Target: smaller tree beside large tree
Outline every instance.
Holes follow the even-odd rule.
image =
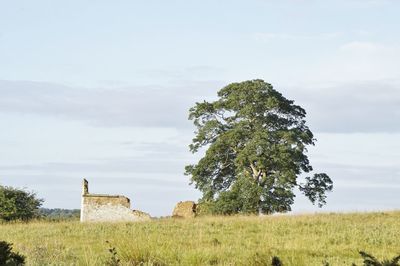
[[[0,220],[8,221],[17,220],[21,220],[26,221],[35,218],[39,217],[39,208],[42,204],[43,200],[37,198],[35,192],[30,192],[20,189],[0,185]]]
[[[313,169],[306,154],[308,145],[314,145],[315,139],[305,120],[306,113],[304,109],[286,98],[269,84],[261,80],[251,80],[243,82],[229,84],[218,92],[218,100],[211,102],[205,101],[197,104],[190,109],[189,119],[194,121],[197,131],[190,148],[193,153],[198,152],[201,148],[206,147],[205,155],[196,164],[186,166],[185,174],[191,176],[191,180],[203,194],[202,202],[212,203],[213,212],[225,214],[238,213],[269,213],[290,211],[294,200],[296,187],[308,197],[312,203],[322,207],[326,202],[326,192],[331,191],[333,187],[332,182],[328,175],[324,173],[319,173],[306,177],[302,183],[297,180],[302,173],[310,173]]]

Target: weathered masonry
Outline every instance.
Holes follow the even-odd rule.
[[[88,182],[85,178],[83,181],[82,195],[81,208],[81,214],[80,218],[81,222],[114,221],[112,222],[125,221],[138,221],[149,220],[151,216],[146,213],[136,210],[130,210],[130,199],[124,196],[118,195],[94,194],[90,194],[88,188]]]

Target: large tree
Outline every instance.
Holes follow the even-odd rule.
[[[296,187],[301,191],[314,203],[321,207],[325,203],[327,191],[331,191],[333,187],[331,179],[324,173],[318,173],[311,176],[303,176],[304,182],[299,182],[299,178],[302,173],[310,173],[313,169],[306,154],[308,145],[314,145],[315,140],[312,133],[306,124],[305,118],[306,114],[305,110],[274,89],[272,85],[261,80],[252,80],[229,84],[218,92],[218,100],[211,102],[205,101],[197,104],[190,109],[189,119],[193,121],[197,129],[190,150],[194,153],[199,151],[202,147],[206,148],[205,154],[196,164],[186,166],[185,174],[191,176],[191,180],[203,194],[203,201],[212,202],[217,202],[222,209],[221,213],[248,212],[259,212],[268,213],[289,211],[294,201]]]

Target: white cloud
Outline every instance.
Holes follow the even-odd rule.
[[[341,45],[339,49],[342,51],[350,53],[370,53],[383,52],[387,50],[387,49],[384,45],[372,42],[353,41],[345,44]]]
[[[296,78],[304,84],[314,84],[327,83],[334,84],[371,82],[379,82],[383,80],[400,80],[400,69],[397,64],[400,60],[400,45],[393,43],[389,44],[381,42],[369,42],[356,40],[343,43],[329,54],[324,54],[319,57],[317,61],[311,61],[303,68],[298,68]]]
[[[167,86],[145,86],[107,89],[99,88],[94,89],[71,87],[48,83],[21,81],[0,81],[0,110],[5,113],[33,114],[58,117],[75,120],[82,120],[94,125],[102,126],[153,127],[184,127],[190,125],[187,119],[189,109],[195,102],[215,93],[222,83],[217,81],[192,82]]]
[[[195,102],[216,97],[216,93],[222,86],[222,82],[200,83],[192,82],[166,87],[134,87],[115,89],[88,89],[67,87],[48,83],[0,81],[0,109],[1,113],[25,114],[82,121],[90,125],[106,127],[153,127],[166,128],[193,129],[192,123],[187,119],[189,109]],[[400,120],[400,81],[380,80],[378,81],[350,82],[337,82],[332,85],[310,86],[301,85],[289,87],[283,93],[286,97],[293,99],[308,111],[308,119],[314,130],[326,132],[400,132],[400,124],[395,122]]]
[[[375,81],[336,83],[332,85],[305,87],[290,87],[287,93],[289,98],[295,99],[297,103],[304,107],[308,113],[307,117],[313,130],[320,132],[352,133],[357,132],[400,132],[400,114],[400,83],[388,80],[382,80],[380,81]]]

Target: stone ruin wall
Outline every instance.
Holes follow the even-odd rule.
[[[122,221],[126,222],[133,221],[149,220],[150,216],[143,212],[135,210],[130,210],[130,201],[128,197],[117,195],[89,194],[88,187],[88,182],[84,179],[83,183],[83,187],[81,207],[81,222],[90,222],[109,221],[113,222]]]

